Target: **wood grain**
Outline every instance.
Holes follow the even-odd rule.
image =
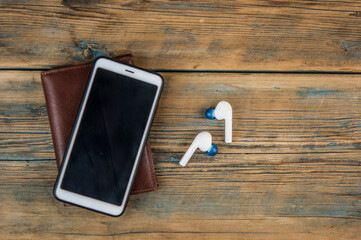
[[[52,189],[56,176],[56,168],[40,79],[40,71],[0,71],[0,233],[1,239],[231,239],[358,239],[361,223],[361,163],[360,159],[361,107],[361,75],[339,74],[249,74],[163,73],[166,83],[150,136],[160,188],[155,192],[132,196],[124,216],[113,218],[75,207],[65,207],[52,197]],[[224,123],[203,119],[203,110],[215,104],[221,99],[230,101],[234,110],[234,142],[230,145],[224,144]],[[185,169],[179,166],[178,162],[194,137],[200,130],[209,130],[220,150],[217,156],[211,158],[197,151]]]
[[[355,0],[335,1],[308,1],[304,0],[286,1],[256,0],[234,1],[183,1],[142,1],[138,0],[124,1],[74,0],[53,1],[0,1],[0,68],[49,68],[89,61],[100,56],[113,56],[132,51],[136,57],[136,62],[139,66],[156,69],[239,70],[264,71],[344,71],[361,72],[361,34],[360,30],[361,18],[361,3]]]

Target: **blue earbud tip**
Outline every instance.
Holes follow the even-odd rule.
[[[205,112],[205,117],[209,119],[213,119],[211,120],[215,119],[214,114],[214,108],[212,107],[210,108],[208,108]]]
[[[207,155],[212,156],[216,155],[218,152],[218,147],[213,143],[212,142],[212,146],[210,150],[206,152]]]

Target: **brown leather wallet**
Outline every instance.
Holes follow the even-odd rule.
[[[60,68],[41,72],[41,76],[43,88],[48,114],[58,169],[60,167],[67,144],[71,134],[73,125],[78,111],[93,63],[89,63],[80,65]],[[144,151],[138,167],[138,171],[135,178],[131,194],[142,193],[156,190],[158,187],[149,140],[146,143]],[[134,61],[133,55],[130,54],[114,58],[117,61],[133,65]]]

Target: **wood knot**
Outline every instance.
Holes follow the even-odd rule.
[[[84,53],[83,53],[85,58],[92,58],[93,54],[91,49],[90,48],[86,48],[85,50],[84,48]]]
[[[356,11],[356,12],[348,14],[351,16],[360,17],[361,17],[361,11]]]

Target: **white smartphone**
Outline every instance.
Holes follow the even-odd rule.
[[[59,200],[83,207],[113,216],[119,216],[124,212],[128,199],[139,161],[141,157],[153,118],[157,107],[164,81],[160,75],[138,68],[116,62],[106,58],[99,58],[94,64],[78,112],[54,189],[54,196]]]

